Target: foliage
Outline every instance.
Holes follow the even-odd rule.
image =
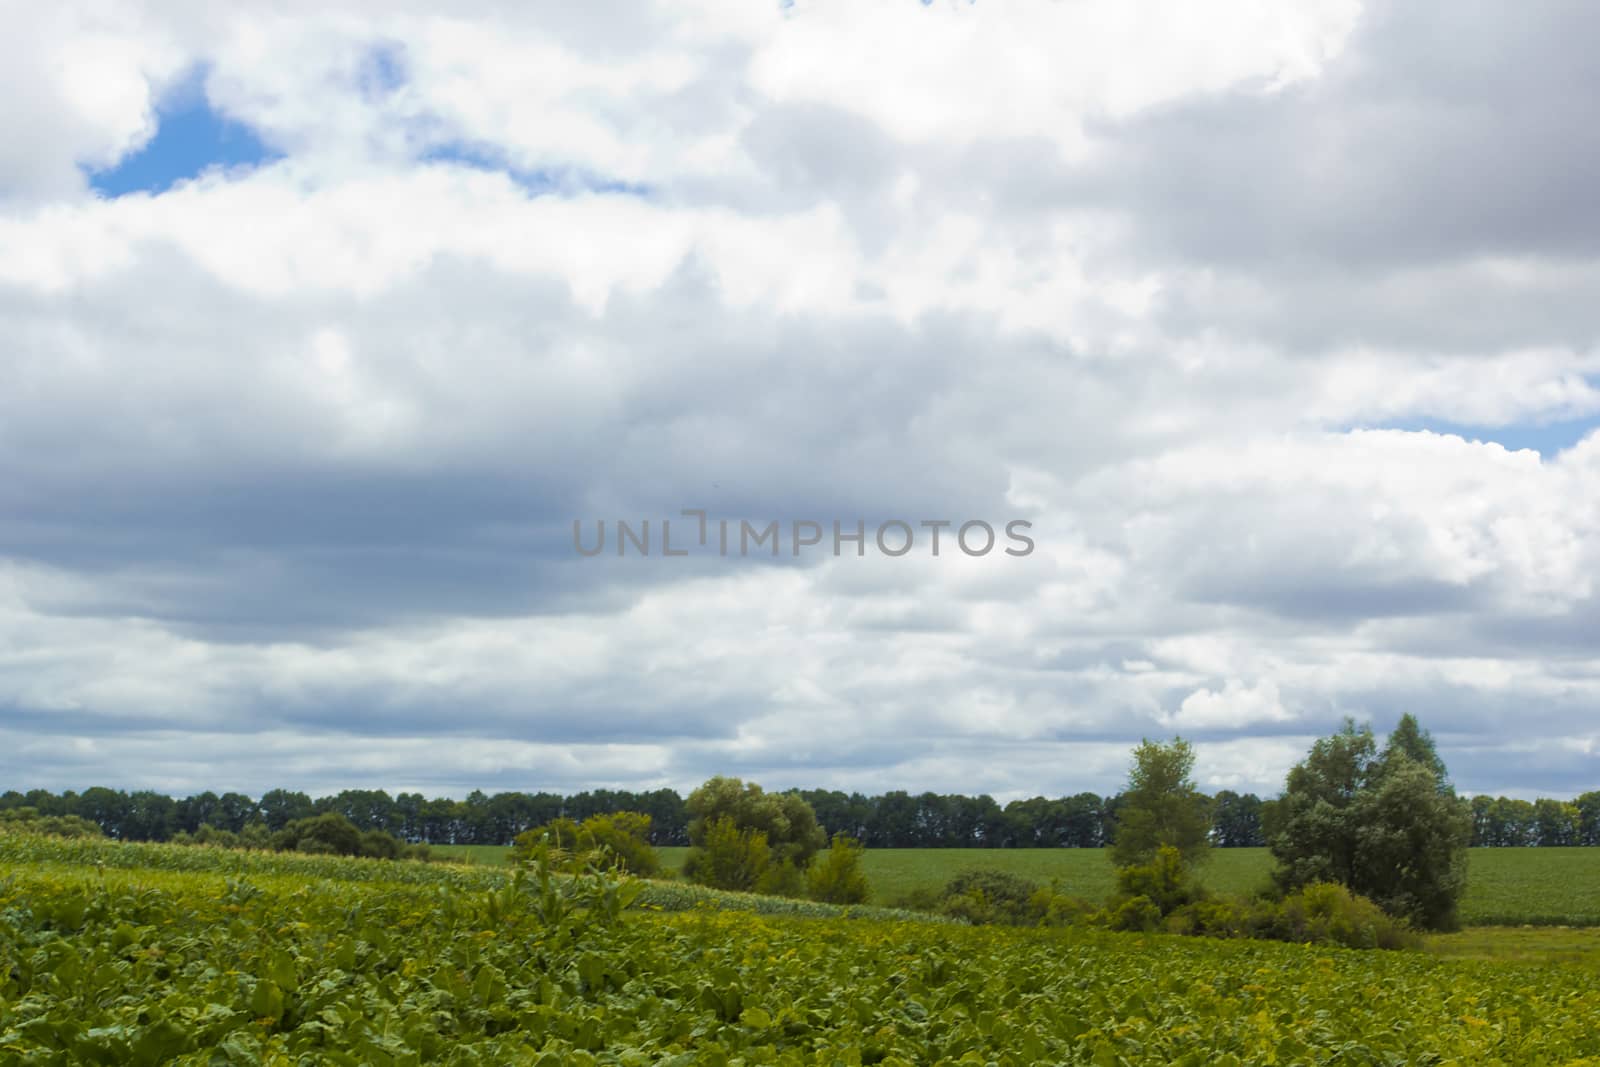
[[[35,808],[23,807],[0,811],[0,832],[25,833],[67,838],[104,836],[98,824],[74,815],[41,815]]]
[[[600,872],[573,877],[547,866],[516,876],[504,866],[473,868],[10,835],[0,841],[0,1060],[22,1063],[174,1064],[609,1064],[931,1065],[1044,1063],[1242,1067],[1246,1064],[1578,1064],[1600,1058],[1600,972],[1582,968],[1435,958],[1422,952],[1372,953],[1256,941],[759,915],[701,908],[658,914],[645,902],[650,891],[711,893],[688,885],[646,886],[628,907],[639,882]],[[1338,925],[1336,896],[1302,894],[1307,924]],[[823,904],[774,902],[822,914]]]
[[[1590,888],[1600,882],[1600,848],[1475,848],[1470,851],[1471,878],[1461,900],[1460,919],[1463,925],[1527,925],[1600,927],[1600,898]],[[941,891],[951,875],[975,858],[967,849],[866,849],[861,860],[874,902],[902,909],[937,910]],[[1116,870],[1109,861],[1109,850],[1058,848],[1054,849],[992,849],[983,853],[983,863],[1021,876],[1048,888],[1053,884],[1064,897],[1103,902],[1115,889]],[[1214,849],[1204,869],[1204,883],[1215,892],[1252,896],[1269,883],[1274,860],[1266,848]],[[489,846],[437,846],[432,851],[442,860],[504,866],[509,849]],[[687,848],[658,848],[667,877],[680,872]]]
[[[1121,798],[1112,853],[1114,863],[1119,867],[1148,863],[1162,846],[1177,848],[1185,863],[1196,863],[1205,857],[1211,831],[1209,803],[1193,782],[1194,750],[1182,737],[1165,744],[1145,739],[1134,751],[1127,787]]]
[[[1227,789],[1217,792],[1211,801],[1212,829],[1212,844],[1222,848],[1263,847],[1266,843],[1262,826],[1263,802],[1254,794],[1240,794]]]
[[[816,853],[827,844],[827,837],[818,823],[813,809],[796,793],[767,793],[756,783],[745,783],[739,779],[718,776],[710,779],[690,794],[685,803],[690,818],[688,830],[691,847],[706,848],[711,825],[722,820],[731,821],[738,831],[760,833],[776,864],[788,859],[796,868],[804,869]]]
[[[548,840],[557,847],[582,855],[595,854],[603,858],[602,865],[615,866],[626,872],[642,877],[655,877],[661,873],[660,858],[650,842],[652,816],[635,812],[619,812],[614,814],[592,816],[580,822],[563,817],[524,832],[515,839],[511,858],[513,862],[524,862],[539,842]]]
[[[1415,947],[1419,942],[1402,921],[1395,919],[1373,902],[1353,894],[1344,886],[1334,883],[1315,883],[1287,896],[1274,908],[1280,927],[1259,929],[1255,936],[1265,936],[1298,942],[1330,942],[1356,948],[1390,948]]]
[[[724,816],[711,819],[695,827],[699,842],[689,853],[684,865],[684,875],[691,881],[714,888],[736,891],[754,891],[766,876],[773,859],[764,831],[740,827],[733,818]]]
[[[274,833],[292,821],[328,811],[343,815],[363,830],[379,829],[409,841],[448,846],[508,846],[518,834],[562,816],[580,822],[594,815],[631,811],[651,816],[650,842],[655,848],[688,846],[685,799],[671,789],[637,792],[601,789],[570,794],[475,791],[463,799],[354,789],[316,798],[299,791],[272,788],[255,800],[242,794],[205,792],[177,799],[148,790],[130,792],[94,787],[79,793],[36,790],[0,792],[0,810],[31,806],[42,815],[75,815],[96,823],[107,836],[128,841],[167,841],[179,833],[195,834],[203,823],[237,835],[254,822]],[[1084,792],[1061,797],[1033,796],[1000,805],[990,796],[897,791],[872,796],[833,790],[804,790],[798,796],[811,805],[827,837],[842,832],[871,849],[906,848],[1098,848],[1113,841],[1120,797]],[[1600,790],[1572,798],[1543,798],[1545,804],[1511,798],[1474,798],[1474,846],[1600,846]],[[1214,845],[1223,848],[1263,847],[1261,797],[1221,790],[1212,799]],[[1576,836],[1568,819],[1537,819],[1535,809],[1567,812],[1578,809]],[[1432,740],[1417,726],[1418,751],[1426,751]],[[1396,732],[1409,730],[1404,719]]]
[[[424,852],[408,849],[405,843],[390,834],[377,830],[362,831],[343,815],[330,812],[292,821],[270,837],[270,847],[277,851],[291,851],[315,855],[355,856],[392,860],[403,858],[424,858]]]
[[[1369,897],[1391,914],[1408,918],[1424,929],[1454,929],[1458,924],[1459,903],[1467,880],[1467,846],[1470,836],[1470,816],[1452,792],[1439,793],[1437,779],[1428,768],[1404,756],[1386,760],[1381,773],[1351,812],[1357,821],[1358,878],[1350,888]]]
[[[1151,902],[1162,917],[1180,908],[1204,899],[1207,895],[1195,880],[1181,853],[1176,847],[1165,845],[1159,848],[1149,863],[1120,868],[1117,875],[1117,896],[1119,900],[1141,897]]]
[[[1426,735],[1415,727],[1391,740],[1380,755],[1370,729],[1347,720],[1340,733],[1317,741],[1307,758],[1290,771],[1284,795],[1272,805],[1268,818],[1271,849],[1279,865],[1273,876],[1281,889],[1290,890],[1318,882],[1336,882],[1374,900],[1392,914],[1408,918],[1425,929],[1453,928],[1466,881],[1466,853],[1471,831],[1471,813],[1432,769],[1440,766]]]
[[[782,897],[800,898],[806,896],[806,873],[796,866],[792,860],[785,858],[774,862],[770,862],[754,887],[754,892],[764,895]]]
[[[980,924],[1035,925],[1040,917],[1036,895],[1040,888],[1036,883],[1008,872],[991,868],[974,868],[959,873],[945,886],[938,905],[943,913],[970,923]]]
[[[858,841],[841,833],[834,836],[829,850],[814,861],[806,875],[807,892],[811,899],[841,905],[865,903],[869,898],[870,891],[862,865],[863,850]]]

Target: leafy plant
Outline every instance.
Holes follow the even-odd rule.
[[[807,891],[812,899],[837,904],[860,904],[869,900],[870,890],[862,865],[863,850],[858,841],[843,834],[837,834],[833,837],[830,849],[813,862],[806,876]]]

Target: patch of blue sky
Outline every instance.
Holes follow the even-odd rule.
[[[1574,446],[1600,427],[1600,415],[1581,418],[1545,422],[1497,426],[1489,426],[1430,419],[1407,420],[1355,428],[1398,430],[1412,432],[1427,431],[1461,437],[1465,440],[1499,444],[1508,450],[1534,450],[1547,459]]]
[[[517,184],[532,195],[576,195],[584,193],[597,193],[644,197],[650,196],[654,190],[650,185],[607,177],[574,167],[544,168],[525,170],[512,166],[504,156],[493,148],[460,142],[451,142],[435,146],[422,154],[422,159],[429,162],[440,162],[505,173]]]
[[[396,44],[383,44],[373,48],[366,54],[358,75],[362,86],[369,96],[381,96],[393,93],[405,85],[407,78],[406,65],[403,46]]]
[[[255,167],[280,157],[265,145],[249,126],[231,119],[212,108],[204,90],[205,68],[198,68],[159,100],[156,110],[157,128],[151,140],[109,168],[88,171],[89,185],[103,196],[114,197],[136,192],[159,193],[214,168]]]

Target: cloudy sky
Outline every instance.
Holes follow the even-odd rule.
[[[990,791],[999,798],[1115,788],[1141,735],[1194,738],[1202,785],[1272,791],[1313,738],[1351,714],[1383,730],[1409,710],[1434,732],[1459,785],[1472,792],[1570,796],[1600,783],[1600,127],[1596,5],[1245,0],[1021,3],[697,0],[475,5],[257,4],[5,4],[0,71],[0,774],[4,786],[466,791],[675,786],[730,772],[773,786]],[[737,522],[866,523],[867,550],[599,556],[574,551],[573,523],[678,519],[685,508]],[[1032,554],[929,552],[922,521],[1031,522]],[[913,551],[885,556],[870,531],[893,518],[917,527]]]

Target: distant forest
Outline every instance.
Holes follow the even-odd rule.
[[[350,790],[314,799],[304,793],[276,788],[255,799],[236,792],[207,792],[176,799],[154,791],[125,792],[97,786],[81,792],[9,791],[0,796],[0,810],[29,807],[44,815],[75,815],[96,822],[108,836],[119,839],[163,841],[180,832],[195,833],[203,824],[237,833],[252,822],[276,831],[294,819],[327,812],[341,813],[362,829],[384,829],[408,841],[441,844],[507,845],[521,832],[562,816],[580,820],[596,814],[635,810],[652,816],[652,842],[660,847],[689,844],[684,798],[670,788],[644,792],[597,790],[566,796],[545,792],[472,793],[463,800],[375,790]],[[1096,848],[1114,842],[1119,797],[1085,792],[1058,798],[1037,797],[1001,805],[987,795],[890,792],[876,796],[821,790],[794,791],[810,803],[828,834],[843,832],[871,848]],[[1473,846],[1600,846],[1600,790],[1569,801],[1472,797]],[[1212,796],[1213,843],[1220,847],[1264,846],[1263,815],[1272,802],[1224,789]]]

